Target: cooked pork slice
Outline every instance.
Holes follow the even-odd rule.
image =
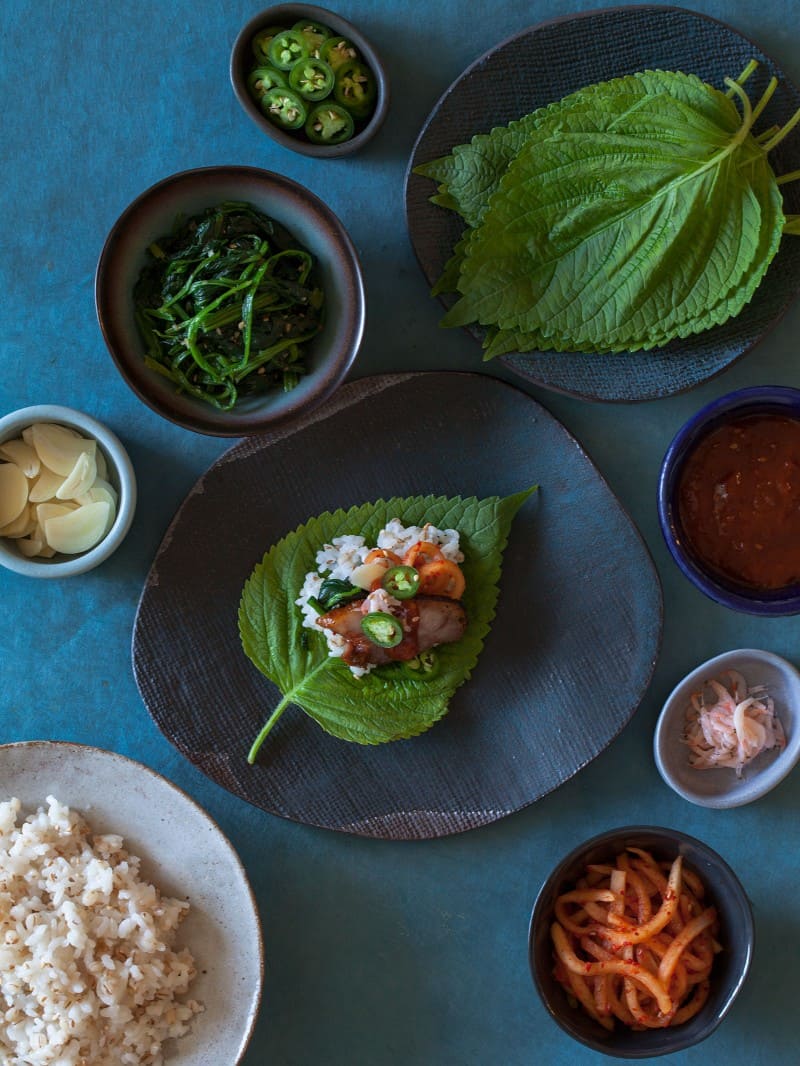
[[[458,641],[464,633],[467,623],[466,614],[460,602],[444,597],[417,597],[400,604],[394,609],[403,622],[405,637],[395,648],[383,648],[373,643],[361,630],[363,598],[333,609],[317,619],[317,624],[343,637],[348,642],[343,658],[350,665],[382,664],[392,661],[411,659],[420,652],[441,644]]]

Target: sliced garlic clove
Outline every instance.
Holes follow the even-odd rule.
[[[369,563],[364,563],[354,569],[350,578],[352,584],[365,590],[371,589],[373,583],[377,580],[381,579],[385,573],[387,568],[385,562],[376,561]]]
[[[106,533],[109,531],[115,520],[117,508],[117,494],[110,484],[99,479],[88,492],[76,498],[76,502],[81,505],[86,505],[90,503],[103,501],[109,503],[109,512],[108,523]]]
[[[96,449],[95,456],[97,471],[97,478],[105,480],[108,476],[108,468],[106,459],[103,452],[99,446]]]
[[[29,426],[22,430],[22,437],[23,441],[33,448],[34,447],[33,440],[33,427]]]
[[[17,545],[21,553],[26,557],[31,558],[42,554],[42,551],[45,546],[44,541],[33,537],[18,540]],[[55,554],[54,550],[50,548],[51,554]]]
[[[77,504],[71,501],[67,502],[54,503],[48,502],[36,505],[36,516],[38,524],[42,527],[43,535],[45,523],[49,520],[53,518],[66,516],[77,509]]]
[[[47,545],[64,554],[76,554],[86,551],[98,543],[104,534],[108,522],[109,506],[106,502],[100,501],[79,507],[66,515],[48,518],[43,521]],[[40,508],[54,505],[42,504]]]
[[[90,490],[96,479],[97,472],[95,456],[83,451],[78,457],[73,468],[55,494],[58,500],[67,500],[74,499]]]
[[[6,526],[18,518],[25,508],[28,502],[28,481],[21,469],[14,463],[1,463],[0,468],[0,527]]]
[[[64,481],[63,476],[57,474],[50,470],[45,466],[41,466],[40,473],[30,490],[29,498],[32,503],[36,503],[45,502],[54,498]]]
[[[65,477],[71,473],[79,456],[84,453],[96,454],[96,441],[83,438],[62,426],[48,423],[37,423],[32,426],[33,445],[42,463],[52,471]]]
[[[93,487],[94,488],[105,490],[110,496],[116,506],[119,500],[119,495],[116,489],[108,480],[104,479],[98,475]]]
[[[21,439],[13,439],[0,444],[0,457],[18,465],[27,478],[32,478],[38,476],[40,469],[40,460],[35,450]]]
[[[0,528],[0,536],[7,537],[13,539],[29,536],[36,529],[37,521],[35,510],[30,504],[26,504],[19,516],[11,522]]]

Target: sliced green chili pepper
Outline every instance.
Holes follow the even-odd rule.
[[[361,628],[364,634],[376,645],[386,648],[392,648],[400,644],[403,639],[404,633],[402,623],[390,613],[375,611],[364,615],[361,621]]]
[[[377,83],[370,69],[364,64],[356,60],[352,60],[340,66],[336,73],[334,89],[334,99],[349,110],[355,118],[365,118],[372,112],[377,94]]]
[[[313,143],[324,145],[335,145],[348,140],[354,133],[354,119],[347,109],[333,102],[326,101],[313,108],[309,115],[305,125],[305,132],[309,140]]]
[[[322,100],[329,95],[334,85],[334,74],[332,68],[326,63],[321,60],[310,57],[296,63],[292,68],[289,75],[289,85],[304,98],[311,101],[317,101]]]
[[[291,27],[293,31],[299,32],[306,40],[309,46],[309,51],[311,55],[318,56],[320,48],[325,40],[330,37],[331,32],[325,25],[308,20],[300,20]]]
[[[271,66],[262,65],[255,68],[248,77],[247,84],[252,95],[258,100],[270,89],[278,87],[287,87],[288,81],[284,73]]]
[[[268,61],[269,48],[272,41],[277,34],[282,32],[283,27],[275,25],[260,30],[254,37],[251,42],[251,50],[258,61],[262,63]]]
[[[295,30],[283,30],[274,36],[269,46],[268,57],[270,63],[282,70],[289,70],[297,61],[307,58],[311,53],[311,49],[307,40],[301,33]]]
[[[359,58],[355,45],[345,37],[331,37],[324,41],[319,50],[319,57],[330,65],[335,72],[345,63]]]
[[[270,120],[280,127],[286,129],[297,129],[303,126],[308,116],[308,109],[306,104],[298,94],[289,88],[276,87],[267,91],[261,99],[261,106]]]
[[[397,599],[410,599],[418,592],[420,583],[420,576],[418,571],[412,566],[399,565],[388,569],[384,575],[381,583],[384,590]]]
[[[415,680],[431,680],[439,674],[440,662],[436,653],[432,648],[421,652],[413,658],[399,664],[399,669],[403,675]]]

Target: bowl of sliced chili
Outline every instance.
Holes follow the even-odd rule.
[[[376,134],[386,118],[389,102],[389,82],[382,60],[369,40],[350,22],[330,10],[311,4],[279,4],[265,9],[248,21],[234,41],[230,62],[230,81],[243,110],[262,131],[286,148],[312,157],[333,158],[351,154],[364,147]]]
[[[128,385],[153,410],[185,428],[210,435],[236,437],[262,432],[305,413],[326,399],[346,375],[357,354],[363,333],[365,312],[364,287],[357,253],[342,223],[325,204],[304,187],[276,173],[249,167],[219,166],[180,172],[154,185],[134,200],[112,227],[101,254],[96,272],[95,297],[99,324],[111,356]]]

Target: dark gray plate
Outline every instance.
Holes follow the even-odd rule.
[[[724,76],[736,77],[752,57],[763,65],[746,84],[752,100],[757,100],[772,75],[779,77],[779,87],[758,123],[758,129],[785,122],[800,106],[800,92],[757,46],[732,28],[697,12],[672,7],[634,6],[607,9],[539,24],[498,45],[472,64],[443,95],[429,117],[414,147],[406,177],[405,200],[410,239],[429,285],[437,280],[463,227],[454,213],[429,203],[435,183],[411,173],[414,166],[449,153],[453,147],[590,84],[652,68],[684,70],[722,88]],[[800,288],[800,239],[787,237],[752,301],[738,317],[712,330],[652,351],[599,357],[580,354],[535,352],[501,359],[510,370],[539,386],[585,399],[605,401],[641,401],[679,393],[716,376],[753,347],[785,312]],[[800,169],[800,131],[796,130],[769,155],[777,174]],[[800,211],[800,183],[784,187],[787,213]],[[443,305],[450,306],[453,297],[443,297]]]
[[[629,721],[650,681],[660,643],[662,603],[659,579],[640,536],[585,453],[559,422],[520,390],[482,375],[427,373],[373,377],[350,384],[297,425],[237,444],[209,469],[183,503],[158,550],[139,604],[133,636],[133,668],[144,702],[165,736],[214,781],[264,810],[298,821],[371,837],[406,839],[442,836],[492,822],[531,803],[558,786],[601,752]],[[420,737],[367,748],[332,738],[296,707],[284,712],[253,767],[245,763],[249,746],[280,694],[245,657],[238,638],[237,611],[243,583],[269,546],[315,514],[395,494],[507,495],[537,482],[541,490],[518,514],[507,549],[497,617],[472,678],[455,693],[448,716]],[[590,681],[593,700],[584,699]]]

